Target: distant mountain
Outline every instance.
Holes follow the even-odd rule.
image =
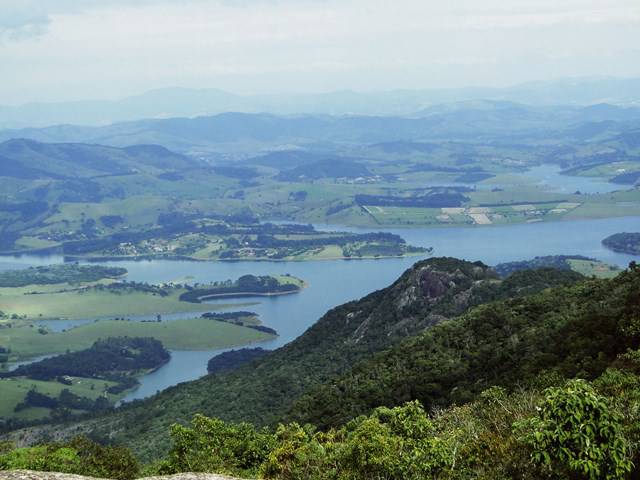
[[[603,132],[610,136],[619,135],[640,123],[640,108],[627,108],[601,105],[589,107],[535,107],[501,101],[475,101],[435,106],[423,109],[413,117],[352,115],[344,116],[310,115],[286,116],[267,114],[230,113],[192,118],[150,119],[98,127],[63,125],[50,127],[0,131],[0,140],[15,138],[27,138],[43,142],[69,142],[92,143],[122,147],[135,144],[158,144],[175,151],[197,154],[211,152],[232,151],[245,156],[271,150],[319,148],[336,143],[385,144],[393,150],[402,142],[426,142],[442,140],[469,140],[517,142],[524,136],[537,135],[558,138],[569,137],[587,140],[590,133],[599,134]],[[290,159],[300,155],[291,153]],[[423,148],[431,148],[422,143]]]
[[[109,101],[86,101],[47,103],[34,103],[17,106],[0,106],[0,128],[41,127],[68,123],[82,125],[102,125],[145,118],[194,117],[233,111],[247,113],[304,114],[405,116],[416,113],[431,105],[472,100],[490,100],[516,102],[532,105],[592,105],[602,103],[621,105],[638,105],[640,94],[640,79],[583,78],[527,83],[504,88],[473,87],[469,88],[389,91],[365,93],[345,91],[312,94],[240,95],[214,89],[164,88],[119,100]]]
[[[25,179],[52,179],[85,178],[109,175],[123,175],[141,171],[160,172],[168,169],[177,170],[194,166],[197,162],[181,154],[177,154],[157,145],[136,145],[123,148],[116,148],[107,146],[72,143],[43,143],[26,139],[12,139],[0,144],[0,176]]]

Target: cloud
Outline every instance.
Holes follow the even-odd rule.
[[[50,23],[50,18],[48,14],[29,1],[12,1],[10,0],[2,4],[2,11],[0,14],[0,39],[11,40],[17,40],[40,35],[44,33]]]
[[[0,40],[9,38],[0,49],[0,62],[7,73],[0,87],[0,103],[101,97],[114,98],[164,86],[213,87],[246,93],[416,88],[478,84],[501,85],[553,77],[607,74],[640,77],[640,64],[629,48],[640,44],[640,1],[634,0],[459,0],[222,0],[0,0]]]

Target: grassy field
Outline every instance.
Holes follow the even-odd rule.
[[[90,347],[95,341],[101,338],[124,336],[135,337],[153,337],[162,342],[166,348],[176,350],[202,350],[238,346],[269,339],[274,336],[256,330],[223,322],[200,318],[193,319],[166,321],[158,323],[154,322],[103,320],[73,328],[62,332],[41,334],[38,328],[26,326],[22,327],[0,329],[0,345],[10,346],[12,360],[19,360],[41,355],[62,353],[68,350],[74,351]]]
[[[32,319],[58,318],[71,319],[115,317],[123,317],[139,315],[149,315],[212,310],[212,306],[208,306],[179,301],[179,295],[184,292],[180,290],[173,291],[168,297],[162,297],[145,292],[137,291],[118,291],[90,289],[55,293],[57,289],[49,285],[46,289],[26,287],[15,289],[4,288],[0,290],[0,311],[9,315],[14,314]],[[24,294],[34,290],[47,292],[38,294]]]
[[[621,271],[618,267],[607,264],[603,262],[573,259],[568,260],[571,267],[571,269],[581,274],[589,277],[594,276],[600,278],[612,278],[619,274]]]
[[[288,275],[275,275],[274,278],[276,278],[281,285],[285,285],[289,284],[294,285],[300,288],[304,288],[306,284],[305,285],[305,281],[301,279],[294,276]]]
[[[62,389],[68,389],[74,394],[94,400],[99,396],[109,387],[116,383],[100,379],[72,378],[72,385],[67,385],[54,381],[42,381],[21,377],[10,378],[0,379],[0,413],[0,418],[14,418],[24,420],[32,420],[47,417],[51,411],[46,408],[29,408],[18,412],[14,411],[15,406],[23,400],[28,391],[34,388],[40,393],[53,397],[57,397]],[[112,401],[117,400],[117,396],[108,394],[107,397]]]

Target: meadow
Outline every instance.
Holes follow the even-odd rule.
[[[68,350],[75,351],[88,348],[98,339],[112,337],[151,337],[161,341],[168,350],[204,350],[239,346],[271,339],[273,335],[235,324],[202,318],[154,322],[144,322],[120,320],[100,320],[64,331],[43,333],[42,329],[32,326],[26,326],[0,329],[0,345],[8,345],[11,349],[10,356],[13,361],[26,359],[42,355],[63,353]]]
[[[152,315],[185,312],[201,312],[218,308],[224,308],[224,306],[206,306],[180,301],[178,296],[185,291],[181,289],[171,290],[168,296],[164,297],[143,291],[131,290],[126,291],[94,288],[64,290],[68,285],[37,287],[38,293],[29,293],[34,291],[33,287],[13,288],[6,288],[0,289],[0,310],[7,316],[16,315],[29,320],[52,319],[81,319],[85,318],[124,317],[140,315]]]
[[[40,393],[56,398],[63,389],[67,389],[76,395],[94,400],[105,393],[110,401],[118,400],[118,395],[106,394],[106,389],[117,383],[101,379],[71,377],[71,385],[64,384],[54,381],[45,381],[35,380],[24,377],[12,377],[10,378],[0,378],[0,389],[3,393],[0,397],[0,418],[13,418],[21,420],[33,420],[46,417],[50,414],[50,409],[42,407],[31,407],[18,412],[14,411],[15,406],[24,400],[25,396],[29,390],[35,389]]]

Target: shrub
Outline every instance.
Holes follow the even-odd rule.
[[[135,478],[139,471],[138,462],[129,450],[123,447],[103,446],[91,441],[85,437],[78,437],[65,444],[49,444],[32,447],[12,449],[0,454],[0,470],[23,469],[42,471],[49,471],[85,475],[103,478],[111,478],[117,480],[129,480]]]
[[[534,463],[555,474],[565,478],[606,479],[624,478],[633,468],[628,456],[628,445],[622,434],[622,419],[610,406],[605,397],[598,394],[588,382],[581,380],[571,380],[563,387],[552,387],[545,390],[545,398],[536,416],[516,424],[516,429],[522,433],[521,440],[530,447]]]
[[[189,471],[196,472],[209,472],[253,475],[258,469],[274,446],[274,436],[265,429],[259,430],[249,423],[228,424],[219,419],[196,415],[192,421],[192,426],[188,427],[176,424],[171,427],[171,435],[173,446],[166,461],[160,469],[162,473],[173,473]]]

